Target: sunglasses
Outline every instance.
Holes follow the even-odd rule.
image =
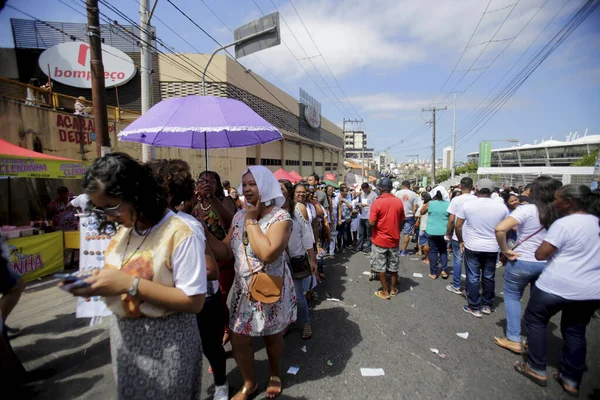
[[[119,210],[122,205],[122,200],[117,206],[111,207],[95,207],[91,208],[91,212],[92,211],[99,214],[112,217],[118,217],[122,215],[122,214]]]

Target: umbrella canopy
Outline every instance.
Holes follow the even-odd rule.
[[[118,135],[119,140],[142,143],[154,146],[201,149],[231,148],[253,146],[283,139],[281,133],[244,103],[234,99],[210,96],[188,96],[181,98],[172,98],[161,101],[127,127]]]
[[[332,181],[328,180],[323,180],[322,182],[337,189],[339,186],[338,184]]]
[[[88,167],[86,164],[79,160],[75,160],[53,156],[29,150],[0,139],[0,176],[7,177],[53,178],[70,179],[81,179]]]
[[[296,172],[297,171],[293,170],[288,174],[295,179],[294,180],[295,182],[299,181],[303,179],[303,177]]]
[[[274,176],[279,180],[285,179],[283,180],[290,180],[288,181],[293,182],[296,180],[290,174],[283,169],[280,168],[280,169],[274,172]]]

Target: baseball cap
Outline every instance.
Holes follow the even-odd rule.
[[[382,188],[389,188],[391,189],[393,184],[391,180],[392,179],[386,178],[382,178],[379,185]]]
[[[495,188],[495,182],[490,179],[485,178],[480,180],[477,183],[477,189],[479,190],[483,189],[487,189],[491,191]]]

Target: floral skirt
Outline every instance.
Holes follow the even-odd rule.
[[[172,400],[183,400],[200,399],[202,375],[202,359],[201,342],[195,314],[176,313],[164,317],[154,318],[143,317],[137,318],[127,318],[113,317],[110,331],[112,363],[118,392],[118,399],[135,400],[167,399]]]
[[[248,297],[248,288],[250,283],[250,279],[241,277],[237,274],[232,290],[232,295],[229,326],[233,332],[246,336],[267,336],[276,334],[281,332],[288,326],[296,321],[296,312],[297,314],[295,289],[291,275],[288,270],[284,277],[281,297],[277,302],[270,304],[266,304],[254,301]]]

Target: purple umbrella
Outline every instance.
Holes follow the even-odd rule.
[[[132,123],[118,135],[119,140],[143,143],[154,146],[200,149],[208,149],[242,147],[253,146],[283,139],[281,133],[244,103],[234,99],[209,96],[188,96],[181,98],[172,98],[161,101]]]

